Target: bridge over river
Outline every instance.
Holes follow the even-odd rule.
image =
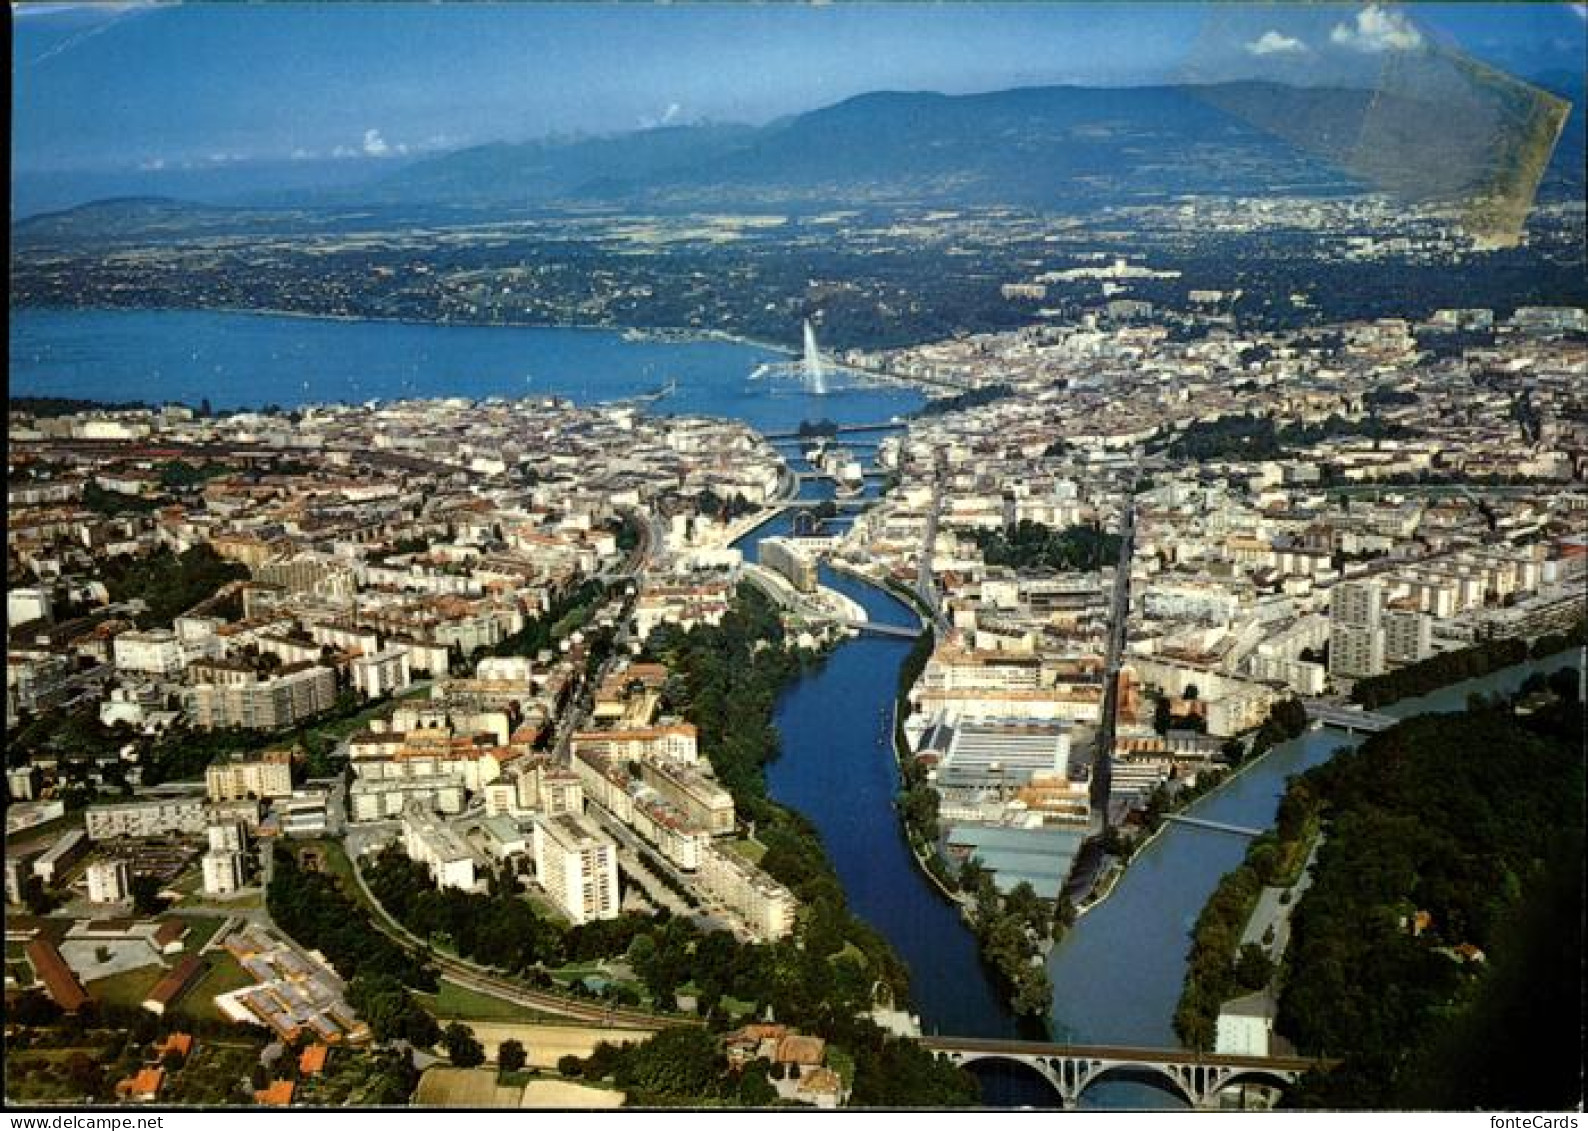
[[[1365,710],[1359,707],[1348,706],[1317,699],[1303,699],[1303,703],[1309,721],[1349,732],[1376,733],[1397,725],[1401,720],[1391,716]]]
[[[1221,1092],[1232,1086],[1255,1083],[1279,1088],[1295,1082],[1306,1070],[1331,1066],[1332,1062],[1300,1057],[1211,1054],[1182,1049],[1065,1045],[997,1039],[944,1036],[921,1037],[922,1046],[960,1065],[989,1060],[1006,1060],[1023,1064],[1039,1073],[1055,1091],[1063,1108],[1074,1108],[1089,1086],[1108,1079],[1137,1079],[1156,1084],[1194,1108],[1216,1108]]]

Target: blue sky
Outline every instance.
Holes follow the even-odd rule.
[[[762,122],[874,89],[921,89],[961,92],[1050,83],[1115,85],[1253,75],[1303,81],[1350,81],[1408,42],[1404,34],[1459,48],[1515,73],[1581,72],[1585,48],[1584,4],[1430,5],[1403,9],[1285,4],[844,4],[735,5],[193,4],[23,4],[13,10],[13,189],[33,179],[88,186],[98,174],[222,171],[261,163],[353,179],[426,153],[470,144],[701,121]]]

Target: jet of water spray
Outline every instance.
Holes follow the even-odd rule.
[[[808,392],[818,395],[826,395],[828,391],[825,372],[817,345],[812,323],[807,319],[804,323],[804,358],[805,384]]]

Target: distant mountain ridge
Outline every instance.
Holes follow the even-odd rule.
[[[679,127],[556,146],[541,142],[483,147],[423,160],[371,186],[366,198],[385,203],[436,203],[444,186],[453,202],[505,205],[597,200],[659,207],[804,203],[826,205],[875,200],[917,200],[943,203],[1032,205],[1091,192],[1140,174],[1146,191],[1207,191],[1239,187],[1227,159],[1251,160],[1264,174],[1322,184],[1332,176],[1304,155],[1183,87],[1088,88],[1038,87],[969,95],[910,92],[872,92],[760,128]],[[1179,182],[1152,186],[1150,178],[1167,162]],[[1364,92],[1329,92],[1360,112]],[[1221,162],[1199,161],[1229,147]]]
[[[1184,194],[1332,194],[1373,182],[1417,193],[1480,166],[1486,123],[1467,120],[1431,102],[1361,89],[1290,86],[1254,81],[1112,88],[1041,86],[965,95],[877,91],[762,126],[716,125],[670,126],[605,137],[486,144],[417,160],[374,181],[313,192],[260,192],[251,207],[304,210],[347,218],[359,208],[491,210],[603,207],[661,211],[831,208],[894,204],[1044,209],[1167,198]],[[97,229],[160,228],[170,208],[215,212],[198,220],[223,226],[231,209],[144,200],[104,202],[20,221],[12,230],[21,239],[75,238]],[[1581,197],[1584,139],[1580,85],[1564,77],[1575,104],[1545,185]]]

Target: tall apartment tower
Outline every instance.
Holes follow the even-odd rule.
[[[574,926],[593,920],[616,918],[621,913],[616,844],[582,814],[565,813],[554,816],[538,816],[534,823],[534,848],[537,880]]]
[[[1357,679],[1380,674],[1385,670],[1383,619],[1384,592],[1381,583],[1369,581],[1345,581],[1336,585],[1331,593],[1329,670],[1331,677]]]

